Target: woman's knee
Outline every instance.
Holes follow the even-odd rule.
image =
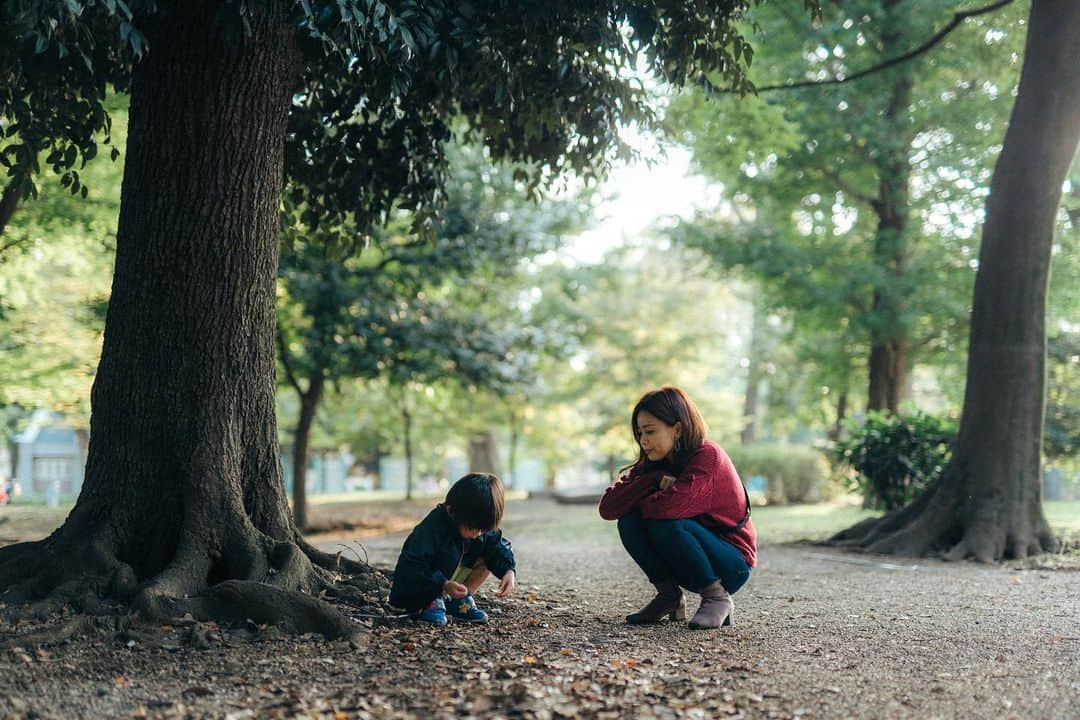
[[[724,584],[729,593],[734,593],[743,587],[750,578],[752,572],[749,567],[728,573],[726,577],[721,579],[722,584]]]
[[[635,533],[644,531],[644,523],[639,510],[634,510],[617,519],[617,527],[620,535],[630,532]]]
[[[687,520],[681,519],[655,519],[645,521],[646,530],[653,541],[661,544],[674,541],[680,537],[685,531],[684,525]]]

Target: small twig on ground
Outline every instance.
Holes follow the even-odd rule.
[[[370,565],[367,550],[359,541],[354,541],[354,544],[362,550],[365,555],[361,561],[360,555],[355,548],[350,545],[342,543],[338,543],[338,546],[344,548],[353,552],[358,562],[361,562],[366,565]]]

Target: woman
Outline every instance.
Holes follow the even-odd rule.
[[[673,620],[686,618],[682,587],[702,595],[701,605],[689,625],[694,628],[715,628],[732,623],[733,604],[730,596],[748,580],[756,560],[756,534],[750,519],[749,498],[730,459],[717,444],[705,438],[707,429],[695,405],[681,389],[668,386],[645,394],[633,409],[630,427],[640,450],[638,460],[623,471],[619,481],[605,491],[598,508],[603,519],[618,520],[618,530],[624,547],[656,588],[658,594],[643,609],[626,617],[628,624],[656,624],[666,616]]]

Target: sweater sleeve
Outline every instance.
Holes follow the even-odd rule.
[[[508,539],[503,536],[499,529],[485,533],[482,537],[483,548],[482,555],[485,566],[497,577],[501,579],[506,573],[512,570],[516,571],[516,563],[511,544]]]
[[[440,595],[447,578],[436,565],[437,541],[432,535],[431,529],[422,523],[416,527],[406,540],[395,568],[390,597],[390,601],[394,606],[410,609],[424,606]]]
[[[607,488],[600,500],[598,508],[600,516],[606,520],[617,520],[631,511],[640,504],[642,500],[655,491],[663,471],[652,471],[623,478]]]
[[[710,443],[703,446],[701,450],[689,459],[687,465],[668,489],[654,492],[645,497],[640,504],[642,517],[646,519],[675,519],[695,517],[711,509],[715,502],[714,494],[718,486],[727,485],[726,478],[720,478],[727,468],[735,472],[730,463],[722,463],[719,449]]]

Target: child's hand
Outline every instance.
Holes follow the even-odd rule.
[[[510,570],[501,578],[498,590],[495,594],[498,598],[506,597],[511,594],[516,585],[516,576],[514,571]]]
[[[676,478],[670,475],[664,475],[661,479],[659,485],[661,491],[666,490],[672,486],[676,480]]]
[[[456,582],[452,580],[447,580],[443,586],[443,592],[453,598],[458,599],[462,598],[469,594],[469,591],[467,586],[461,583]]]

